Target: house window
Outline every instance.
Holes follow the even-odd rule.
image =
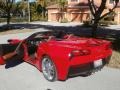
[[[114,0],[110,0],[109,3],[112,4],[114,3]]]
[[[110,5],[111,4],[114,4],[115,2],[115,0],[109,0]],[[120,3],[120,0],[118,0],[118,3]]]

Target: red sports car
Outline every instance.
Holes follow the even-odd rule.
[[[85,38],[72,35],[74,34],[69,34],[63,35],[61,36],[57,34],[53,34],[50,32],[38,32],[31,35],[31,36],[23,40],[18,40],[14,39],[8,40],[9,44],[7,48],[11,47],[16,47],[16,51],[19,55],[20,58],[23,58],[24,61],[29,63],[33,65],[39,69],[43,74],[45,78],[49,81],[62,80],[66,80],[69,76],[80,75],[89,75],[94,72],[100,70],[103,66],[109,62],[110,57],[112,53],[111,44],[109,41],[99,39],[89,38]]]

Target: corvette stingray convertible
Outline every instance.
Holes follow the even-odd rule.
[[[92,74],[92,73],[102,69],[104,66],[104,65],[108,63],[111,55],[112,55],[111,43],[108,41],[100,39],[88,38],[79,37],[72,34],[65,34],[60,36],[60,34],[54,34],[49,31],[44,31],[46,32],[38,32],[33,34],[27,38],[23,40],[13,39],[8,40],[9,44],[7,46],[3,45],[2,46],[3,51],[3,55],[7,53],[5,52],[9,52],[15,49],[18,55],[18,57],[31,64],[38,68],[43,74],[44,77],[49,81],[61,80],[65,80],[69,77],[71,76],[82,75],[88,75]]]

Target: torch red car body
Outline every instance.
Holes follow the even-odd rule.
[[[29,38],[22,41],[22,45],[24,49],[24,61],[25,61],[33,65],[39,69],[41,71],[42,71],[45,78],[50,81],[61,80],[65,80],[70,76],[82,74],[88,75],[95,71],[100,70],[105,64],[109,62],[109,57],[110,57],[112,53],[111,44],[109,41],[99,39],[87,38],[82,38],[75,36],[70,36],[69,38],[67,37],[60,39],[54,38],[56,37],[50,39],[44,40],[46,39],[40,40],[37,38],[41,38],[41,34],[43,36],[41,33],[37,33],[33,35],[30,37]],[[12,44],[18,43],[18,40],[13,40],[9,42]]]

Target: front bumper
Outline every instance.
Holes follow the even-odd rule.
[[[86,63],[87,64],[76,65],[72,66],[69,68],[68,77],[71,76],[75,76],[85,74],[89,72],[94,73],[92,72],[96,72],[100,70],[108,63],[109,63],[109,61],[111,57],[112,56],[108,56],[107,58],[102,59],[102,64],[97,66],[94,65],[94,62]]]

